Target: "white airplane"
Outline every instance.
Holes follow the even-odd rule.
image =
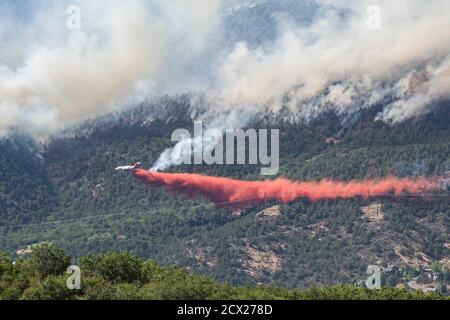
[[[133,164],[135,165],[120,166],[114,169],[117,171],[132,171],[141,167],[141,162],[136,162],[138,163]]]

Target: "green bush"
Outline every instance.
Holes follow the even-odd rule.
[[[143,262],[138,258],[127,253],[112,253],[110,254],[106,254],[99,256],[99,257],[95,264],[96,269],[100,275],[110,282],[117,283],[124,283],[122,282],[130,283],[142,280],[142,272]]]
[[[42,281],[46,278],[51,275],[60,275],[65,273],[71,262],[71,258],[65,254],[64,250],[50,243],[43,243],[32,246],[32,254],[30,259],[29,264],[31,268],[39,277]]]
[[[67,277],[63,276],[58,276],[50,275],[42,282],[37,285],[38,286],[28,288],[24,293],[22,297],[23,300],[68,300],[74,298],[75,291],[69,290],[66,283]]]
[[[82,298],[88,300],[112,300],[116,297],[115,292],[115,287],[108,281],[101,277],[95,276],[82,276]]]

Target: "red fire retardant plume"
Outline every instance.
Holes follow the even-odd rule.
[[[378,180],[368,180],[344,182],[329,180],[324,180],[313,182],[292,181],[282,178],[274,180],[256,181],[244,181],[227,178],[184,173],[173,173],[151,172],[146,170],[138,169],[133,171],[133,176],[151,187],[163,187],[175,192],[189,196],[202,196],[217,204],[238,203],[243,205],[268,200],[274,200],[284,203],[290,202],[300,198],[307,198],[313,201],[331,199],[359,197],[367,198],[380,196],[390,193],[398,195],[404,192],[415,194],[436,188],[436,183],[431,180],[423,178],[415,179],[389,177]]]

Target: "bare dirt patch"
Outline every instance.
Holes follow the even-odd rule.
[[[265,209],[257,213],[257,217],[261,219],[267,218],[272,219],[278,217],[280,214],[280,207],[277,205]]]
[[[361,207],[361,211],[364,215],[364,217],[368,219],[370,222],[375,223],[382,221],[384,218],[384,213],[382,209],[382,204],[380,203],[373,203],[368,206]]]
[[[280,269],[280,260],[278,256],[273,251],[268,248],[255,248],[248,244],[244,249],[245,253],[247,254],[248,258],[243,264],[245,270],[249,275],[253,277],[257,277],[261,272],[266,271],[271,273],[276,271]]]

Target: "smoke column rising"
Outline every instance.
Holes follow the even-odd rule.
[[[237,203],[241,206],[266,200],[275,200],[286,204],[299,198],[307,198],[313,201],[359,197],[368,198],[369,194],[374,197],[380,196],[391,192],[398,195],[404,192],[415,194],[425,191],[429,191],[438,188],[438,184],[431,179],[421,178],[416,179],[389,177],[378,180],[368,180],[344,182],[329,180],[324,180],[313,182],[292,181],[282,178],[274,180],[258,181],[245,181],[226,178],[184,173],[173,173],[151,172],[140,169],[133,171],[134,177],[151,187],[162,187],[174,192],[190,196],[202,196],[216,204]]]

